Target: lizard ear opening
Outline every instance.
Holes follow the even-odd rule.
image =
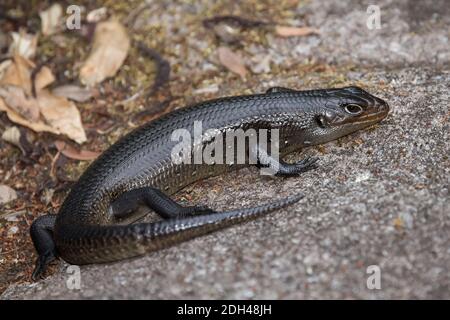
[[[324,116],[320,115],[318,117],[317,115],[315,119],[318,126],[323,129],[327,127],[327,122]]]

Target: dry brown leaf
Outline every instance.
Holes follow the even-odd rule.
[[[31,91],[32,86],[31,77],[31,71],[35,66],[31,61],[17,54],[14,57],[13,62],[6,70],[0,80],[0,85],[14,85],[23,88],[27,95],[31,95],[32,89]]]
[[[36,52],[38,39],[37,35],[27,34],[24,30],[20,30],[20,32],[12,32],[11,34],[13,40],[9,48],[9,55],[19,55],[27,59],[34,57]]]
[[[12,62],[11,60],[7,59],[0,63],[0,80],[2,79],[4,74],[9,67],[11,66]]]
[[[239,75],[244,79],[247,74],[247,70],[243,61],[242,57],[230,50],[229,48],[225,47],[219,47],[218,50],[218,54],[220,63],[226,67],[226,68],[235,73]]]
[[[89,56],[83,65],[80,70],[80,79],[85,85],[92,86],[101,82],[107,78],[115,75],[123,63],[128,53],[130,45],[130,40],[123,25],[115,20],[109,20],[109,21],[98,23],[94,35],[93,46]]]
[[[50,69],[44,66],[36,75],[35,82],[37,98],[31,97],[31,69],[35,67],[32,62],[18,55],[14,55],[14,61],[5,72],[0,82],[0,110],[5,111],[10,120],[38,132],[43,131],[51,132],[57,134],[64,134],[79,143],[86,141],[86,136],[82,126],[80,114],[74,103],[63,97],[58,97],[51,94],[43,88],[54,81],[54,77]],[[39,119],[41,114],[44,119]]]
[[[0,111],[5,111],[9,119],[13,122],[20,125],[25,126],[37,132],[41,132],[44,131],[56,134],[64,134],[73,140],[80,144],[86,141],[86,135],[82,125],[81,118],[78,110],[74,103],[63,97],[58,97],[53,95],[48,91],[44,89],[37,93],[37,99],[29,98],[38,105],[38,109],[45,120],[45,122],[39,119],[38,116],[36,120],[32,120],[28,117],[24,117],[14,109],[1,98],[0,99]],[[24,106],[23,101],[21,106]]]
[[[71,159],[80,160],[92,160],[98,157],[100,153],[98,152],[87,150],[79,150],[75,148],[63,141],[59,140],[58,140],[54,142],[54,143],[56,147],[62,154]]]
[[[35,83],[34,83],[36,91],[39,91],[55,81],[55,78],[52,72],[48,67],[44,66],[43,66],[36,75],[35,79]]]
[[[47,9],[39,13],[41,20],[41,28],[42,34],[46,36],[56,33],[61,25],[61,19],[63,14],[63,10],[60,4],[55,3]]]
[[[35,122],[39,120],[39,106],[36,100],[31,97],[27,97],[23,89],[20,87],[12,85],[6,85],[0,87],[0,97],[2,97],[5,103],[19,114],[26,119],[30,121]]]
[[[21,135],[23,134],[17,126],[13,126],[7,128],[2,135],[2,139],[8,142],[9,143],[14,145],[20,149],[23,155],[27,155],[27,154],[30,150],[30,144],[25,133],[25,135]]]
[[[47,124],[70,138],[80,144],[86,141],[86,135],[81,120],[80,114],[74,103],[63,97],[59,97],[51,94],[48,90],[44,89],[42,91],[38,92],[37,97],[41,113]]]
[[[101,7],[91,11],[87,14],[86,19],[89,23],[96,23],[106,18],[108,13],[106,7]]]
[[[50,132],[56,134],[61,134],[61,132],[45,124],[44,122],[40,121],[35,122],[31,122],[25,119],[19,114],[15,111],[7,106],[4,102],[2,98],[0,98],[0,111],[5,111],[7,115],[10,120],[11,121],[15,123],[29,128],[37,132]]]
[[[320,33],[318,29],[309,27],[298,27],[280,26],[276,26],[275,29],[276,34],[282,37],[303,36],[305,36],[313,34],[318,34]]]
[[[0,204],[4,204],[14,200],[17,198],[17,194],[15,190],[10,187],[6,185],[0,185]]]
[[[52,92],[54,95],[67,98],[78,102],[85,102],[89,100],[92,96],[92,90],[75,85],[63,85],[53,89]]]

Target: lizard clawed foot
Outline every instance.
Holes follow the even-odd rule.
[[[51,251],[50,251],[40,255],[36,261],[36,265],[34,270],[32,274],[32,280],[35,281],[39,278],[41,278],[43,274],[47,268],[48,264],[55,260],[56,258],[55,254]]]
[[[301,160],[291,164],[283,162],[282,164],[280,161],[280,167],[277,172],[276,175],[281,176],[296,176],[300,174],[317,168],[318,167],[317,163],[318,159],[317,157],[309,157],[309,156]]]
[[[315,169],[319,168],[318,167],[317,160],[318,162],[319,158],[315,157],[308,156],[308,157],[294,163],[295,169],[294,168],[295,173],[301,173]]]

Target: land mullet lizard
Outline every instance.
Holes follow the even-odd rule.
[[[170,138],[175,129],[185,129],[189,132],[193,131],[195,121],[201,121],[204,130],[213,129],[223,134],[239,129],[271,130],[279,129],[279,160],[250,146],[245,151],[255,152],[258,159],[257,166],[276,166],[276,176],[295,176],[316,167],[316,158],[306,158],[295,163],[288,163],[281,160],[284,155],[311,145],[321,144],[338,138],[374,124],[386,117],[390,108],[386,102],[357,87],[300,91],[275,86],[262,94],[228,97],[207,101],[169,113],[136,129],[115,143],[90,165],[69,192],[57,215],[44,215],[35,220],[30,229],[32,240],[39,256],[33,274],[34,279],[41,275],[49,262],[58,257],[72,264],[84,264],[109,262],[145,254],[234,224],[252,219],[294,203],[304,197],[300,193],[259,206],[218,212],[203,206],[182,206],[168,197],[193,182],[246,166],[250,164],[204,164],[174,163],[172,153],[177,142]],[[151,223],[136,222],[141,216],[136,209],[143,204],[158,214],[162,219]],[[193,144],[193,149],[204,149],[211,140],[200,140]]]

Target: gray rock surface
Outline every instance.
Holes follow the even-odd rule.
[[[257,204],[302,190],[307,196],[298,204],[255,221],[234,227],[138,258],[106,265],[81,266],[81,290],[68,290],[66,264],[61,264],[61,271],[37,283],[10,286],[2,295],[1,299],[82,298],[189,298],[263,298],[287,299],[350,298],[378,299],[383,298],[450,298],[450,199],[449,188],[450,166],[449,153],[450,49],[449,40],[450,10],[445,1],[380,1],[383,29],[372,31],[365,27],[367,5],[358,2],[313,1],[297,9],[309,19],[309,25],[318,26],[321,31],[320,38],[278,39],[271,43],[271,55],[298,59],[309,58],[323,59],[337,65],[350,62],[357,67],[342,73],[348,82],[361,83],[373,93],[387,100],[391,107],[391,115],[376,127],[303,152],[320,157],[320,167],[297,178],[275,179],[260,176],[256,169],[247,169],[198,183],[179,195],[188,193],[199,202],[220,210]],[[378,265],[381,272],[381,290],[369,290],[366,285],[369,265]],[[300,81],[294,78],[279,78],[273,74],[270,82],[288,85]],[[304,154],[293,154],[290,160],[300,159]],[[321,84],[312,74],[312,82]]]

